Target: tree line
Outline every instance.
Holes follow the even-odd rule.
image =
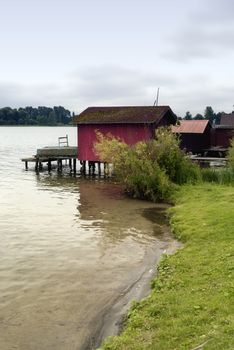
[[[216,124],[220,124],[221,116],[226,112],[221,112],[215,113],[210,105],[205,108],[204,114],[203,115],[199,113],[197,113],[194,117],[188,110],[186,113],[183,119],[188,120],[209,120],[211,124],[215,123]]]
[[[66,125],[72,123],[72,117],[70,111],[61,106],[54,106],[53,108],[42,106],[36,108],[30,106],[23,108],[13,109],[9,107],[5,107],[0,109],[0,125],[47,125],[51,126],[60,125]]]

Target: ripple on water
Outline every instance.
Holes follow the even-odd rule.
[[[58,136],[69,134],[70,139],[76,141],[76,128],[0,128],[0,235],[1,239],[0,252],[0,304],[1,308],[0,349],[9,350],[15,349],[20,350],[61,350],[69,348],[79,348],[90,335],[93,320],[124,291],[132,280],[139,278],[144,264],[152,264],[165,248],[167,237],[162,229],[165,225],[164,211],[153,204],[141,201],[130,200],[124,197],[118,185],[100,181],[87,181],[64,174],[60,177],[55,171],[49,175],[46,171],[38,175],[33,171],[24,171],[20,158],[34,154],[37,147],[56,144]]]

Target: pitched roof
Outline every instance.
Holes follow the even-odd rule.
[[[176,121],[176,115],[174,114],[169,106],[134,106],[130,107],[129,106],[125,107],[90,107],[88,108],[78,115],[74,117],[73,122],[76,124],[105,124],[128,123],[159,123],[165,114],[169,113],[172,119],[172,123]]]
[[[195,133],[202,134],[205,130],[210,121],[206,120],[181,120],[180,123],[180,125],[173,126],[172,128],[172,132],[175,133]]]
[[[231,114],[224,114],[221,116],[220,125],[223,125],[234,126],[234,113],[229,113]]]

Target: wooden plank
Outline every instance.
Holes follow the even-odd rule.
[[[221,161],[219,162],[223,161],[227,161],[227,158],[211,157],[190,157],[190,160],[194,161],[192,160],[207,161]]]

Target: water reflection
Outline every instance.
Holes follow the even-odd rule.
[[[168,206],[161,204],[153,204],[145,201],[133,200],[128,198],[124,195],[122,186],[112,181],[95,180],[79,178],[72,176],[66,176],[62,175],[58,176],[51,175],[45,176],[37,176],[38,185],[41,190],[51,191],[58,194],[66,192],[76,193],[78,205],[75,214],[75,219],[81,228],[86,229],[91,228],[97,232],[102,233],[104,239],[108,238],[109,242],[115,243],[128,237],[131,237],[143,243],[157,239],[161,240],[164,239],[163,234],[168,231],[167,224],[167,218],[165,211]]]
[[[54,171],[49,174],[45,171],[37,175],[34,171],[25,171],[20,159],[34,153],[37,147],[53,144],[57,137],[69,133],[65,128],[0,128],[0,235],[1,239],[0,252],[0,305],[1,309],[0,322],[0,349],[9,350],[52,350],[81,349],[84,342],[91,338],[99,324],[103,314],[130,284],[138,279],[143,270],[150,270],[165,249],[169,246],[167,233],[162,212],[163,208],[147,202],[127,199],[123,194],[119,185],[103,181],[87,180],[72,176],[66,171],[61,175]],[[70,127],[70,131],[76,141],[76,130]]]

